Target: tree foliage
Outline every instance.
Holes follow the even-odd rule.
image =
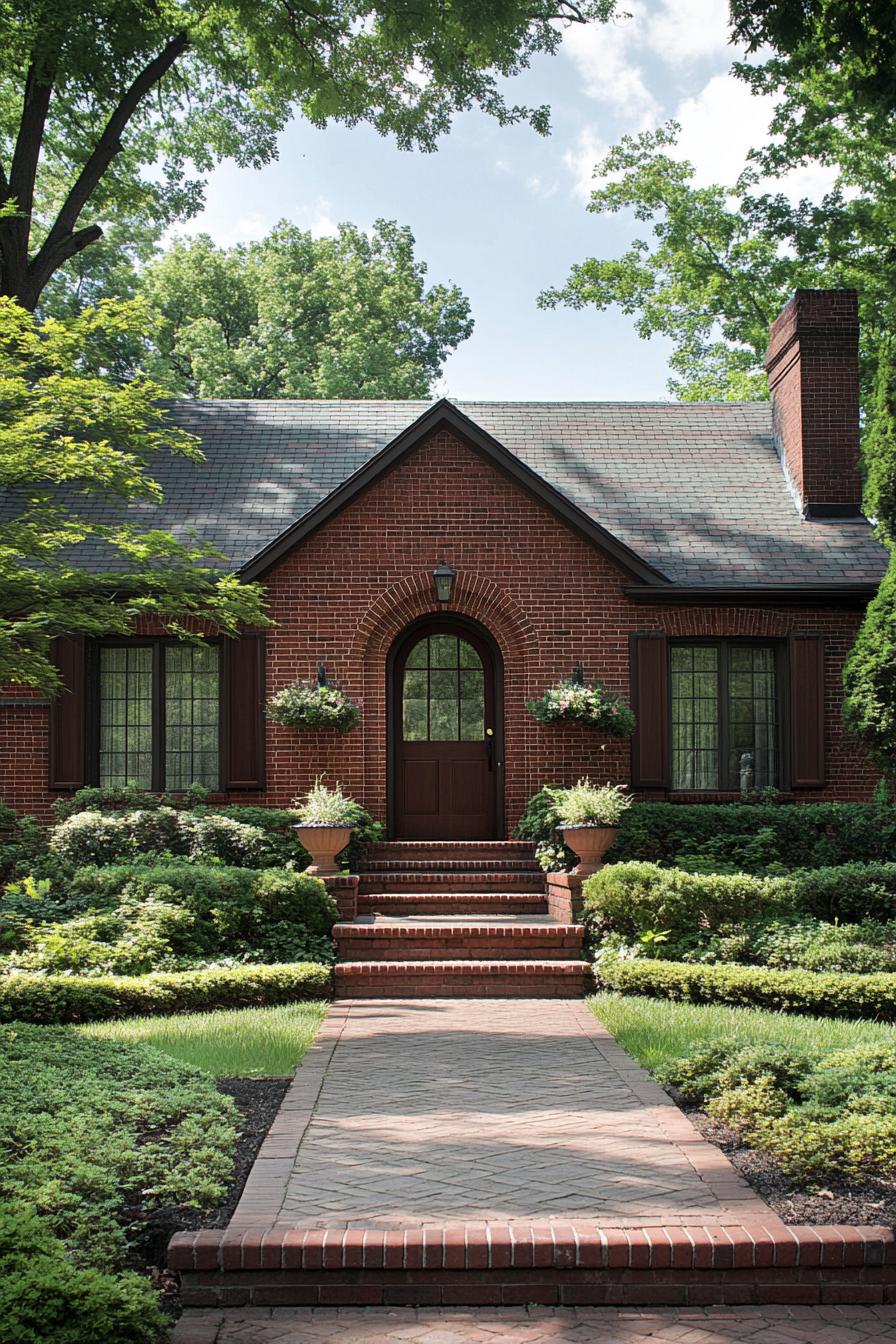
[[[565,24],[607,19],[614,0],[380,0],[329,0],[302,5],[286,0],[212,0],[201,7],[186,0],[89,0],[76,11],[60,0],[0,0],[0,290],[31,310],[57,270],[101,237],[104,223],[123,217],[164,223],[196,213],[202,198],[202,176],[222,157],[257,166],[275,157],[277,134],[296,110],[315,125],[367,122],[405,147],[433,148],[456,112],[477,106],[504,123],[526,121],[540,131],[547,129],[547,109],[507,103],[500,83],[527,67],[535,53],[556,51]]]
[[[859,289],[866,382],[873,372],[881,330],[896,313],[896,256],[891,245],[896,219],[896,199],[867,179],[860,183],[861,165],[856,161],[852,184],[831,190],[820,203],[790,201],[782,192],[757,190],[757,169],[747,169],[734,184],[695,185],[693,165],[673,155],[679,127],[671,123],[657,131],[624,137],[596,168],[597,185],[588,207],[595,215],[630,210],[638,222],[650,225],[650,235],[635,239],[621,258],[589,258],[573,267],[564,285],[541,294],[540,305],[595,306],[599,311],[615,305],[634,318],[638,334],[645,338],[660,334],[672,340],[670,391],[683,400],[740,400],[767,397],[763,363],[770,324],[796,287],[854,287]]]
[[[150,306],[160,314],[146,368],[174,392],[203,397],[272,398],[420,398],[429,396],[447,355],[473,331],[468,302],[457,286],[426,287],[426,266],[415,259],[411,230],[378,220],[370,235],[349,224],[340,225],[337,237],[316,238],[283,221],[261,242],[229,248],[218,248],[207,235],[178,243],[146,270],[139,288]]]
[[[201,459],[197,440],[172,426],[159,399],[161,387],[143,376],[118,384],[107,376],[107,364],[121,341],[129,342],[147,323],[142,303],[104,304],[67,323],[52,318],[41,322],[8,298],[0,298],[0,490],[5,498],[0,523],[0,684],[15,683],[54,692],[59,684],[49,656],[49,638],[61,634],[109,635],[130,633],[139,614],[155,614],[172,634],[190,638],[191,618],[212,620],[224,633],[235,633],[242,623],[265,623],[260,590],[216,569],[214,552],[160,531],[145,531],[127,517],[127,506],[161,499],[161,489],[151,474],[153,460],[165,452]],[[105,561],[100,573],[84,573],[78,547],[99,546]]]

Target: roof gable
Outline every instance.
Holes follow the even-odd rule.
[[[315,506],[285,529],[237,571],[243,579],[254,580],[262,577],[293,548],[323,525],[396,464],[428,435],[441,428],[449,428],[503,474],[548,508],[572,530],[602,551],[631,577],[643,583],[669,584],[668,576],[644,560],[466,415],[444,397],[422,414]]]

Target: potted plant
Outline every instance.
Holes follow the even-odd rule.
[[[624,790],[624,786],[609,784],[598,786],[585,777],[571,787],[548,790],[555,804],[559,821],[558,827],[567,846],[579,856],[580,862],[572,871],[574,875],[581,877],[589,876],[601,867],[603,856],[612,845],[617,833],[619,820],[634,800]]]
[[[358,813],[358,805],[343,793],[339,783],[333,789],[326,787],[321,775],[304,797],[298,797],[293,801],[300,819],[295,827],[299,841],[311,856],[312,863],[303,871],[319,877],[338,875],[340,871],[335,859],[349,843]]]
[[[321,662],[316,681],[307,683],[297,680],[288,684],[272,695],[265,708],[266,717],[271,721],[285,726],[311,730],[332,729],[339,733],[347,733],[357,725],[360,719],[360,710],[340,686],[329,683],[325,665]]]
[[[546,724],[577,722],[619,737],[631,736],[635,727],[635,715],[620,695],[610,691],[599,679],[586,683],[581,665],[577,664],[570,676],[550,687],[539,698],[527,701],[529,711],[537,721]]]

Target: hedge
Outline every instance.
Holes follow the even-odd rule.
[[[0,1022],[21,1021],[48,1024],[76,1023],[139,1015],[168,1015],[195,1010],[252,1007],[331,997],[331,970],[326,965],[307,963],[244,966],[129,977],[91,977],[12,975],[0,979]]]
[[[896,807],[857,803],[785,804],[676,804],[651,802],[634,805],[622,820],[617,840],[608,856],[609,861],[648,860],[668,864],[696,856],[708,863],[761,874],[772,864],[787,869],[828,867],[851,862],[868,862],[896,859]]]
[[[720,1003],[819,1016],[871,1019],[896,1023],[896,973],[859,974],[810,972],[798,970],[775,970],[739,965],[703,965],[648,959],[621,960],[608,957],[601,961],[595,972],[600,987],[625,994],[644,995],[694,1003]]]

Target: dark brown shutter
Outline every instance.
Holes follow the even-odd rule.
[[[630,644],[631,656],[632,707],[636,717],[636,728],[632,743],[632,784],[639,788],[669,788],[669,748],[667,639],[664,634],[632,635]]]
[[[83,636],[62,636],[53,640],[51,657],[59,673],[62,688],[51,704],[49,719],[49,789],[76,790],[86,783],[86,667],[85,642]]]
[[[825,779],[824,741],[825,737],[824,641],[821,635],[795,635],[790,641],[791,784],[794,789],[824,787]]]
[[[263,716],[265,636],[260,632],[249,632],[239,638],[223,640],[225,674],[223,708],[224,787],[229,790],[262,789],[265,784],[264,755],[264,720]]]

